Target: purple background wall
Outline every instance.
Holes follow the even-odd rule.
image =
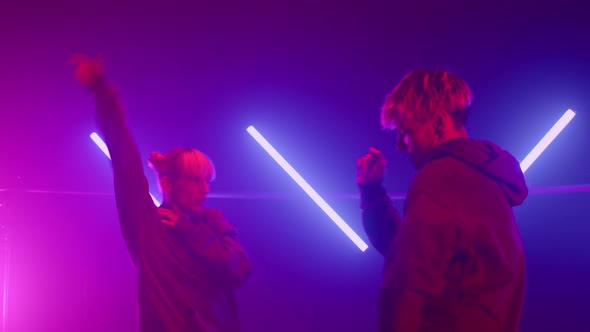
[[[271,195],[265,199],[210,199],[208,205],[222,208],[240,231],[241,240],[251,256],[256,271],[239,296],[244,331],[375,331],[376,297],[383,262],[374,249],[361,253],[246,133],[246,126],[255,125],[318,191],[364,239],[357,200],[338,197],[342,193],[355,193],[355,161],[370,145],[384,150],[390,164],[385,184],[391,192],[405,192],[413,174],[409,161],[393,149],[393,135],[379,129],[379,109],[386,93],[412,68],[440,66],[449,68],[465,78],[473,89],[474,103],[469,129],[473,137],[494,140],[521,160],[568,107],[579,111],[575,119],[526,174],[531,187],[590,184],[589,131],[590,52],[587,45],[590,29],[583,3],[537,1],[526,3],[411,1],[299,1],[161,2],[157,4],[114,2],[1,2],[0,7],[0,178],[1,222],[8,227],[11,252],[6,331],[131,331],[136,328],[135,275],[118,229],[109,163],[88,137],[95,128],[91,99],[74,83],[66,60],[74,51],[103,56],[128,110],[130,123],[144,157],[152,150],[166,151],[177,146],[197,147],[215,161],[219,177],[212,186],[212,194]],[[590,254],[587,244],[590,231],[589,192],[532,195],[517,212],[528,255],[528,286],[521,331],[587,331],[590,322],[587,307]],[[157,189],[154,176],[146,167],[154,193]],[[28,190],[46,190],[54,193],[33,193]]]

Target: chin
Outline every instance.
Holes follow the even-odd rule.
[[[196,213],[200,213],[202,211],[203,207],[201,206],[189,206],[185,208],[185,211],[192,214]]]
[[[199,212],[202,211],[203,207],[202,205],[200,206],[192,207],[191,210],[195,212]]]

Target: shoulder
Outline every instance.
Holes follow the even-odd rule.
[[[203,210],[203,214],[208,223],[214,223],[227,222],[226,218],[222,210],[215,208],[204,207]]]
[[[234,227],[227,219],[224,213],[219,209],[215,208],[203,207],[203,214],[205,218],[205,222],[212,228],[217,232],[223,233],[227,232],[231,232],[235,231]]]
[[[432,161],[419,170],[411,183],[406,200],[406,205],[409,204],[413,197],[420,194],[425,194],[438,203],[443,205],[452,210],[458,205],[462,205],[470,198],[469,196],[478,192],[478,186],[482,183],[478,179],[481,175],[468,165],[452,157],[445,157]]]
[[[411,187],[412,189],[426,192],[431,192],[439,188],[443,188],[447,189],[451,186],[459,184],[461,178],[465,176],[467,165],[457,159],[450,157],[444,157],[430,162],[420,169],[412,181]]]

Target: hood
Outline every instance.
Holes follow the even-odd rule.
[[[473,167],[498,183],[512,206],[517,206],[521,204],[528,195],[528,189],[519,162],[508,152],[502,149],[497,145],[491,142],[464,138],[458,138],[448,141],[442,145],[433,152],[429,160],[439,159],[445,157],[452,157],[461,161]]]

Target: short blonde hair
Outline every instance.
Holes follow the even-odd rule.
[[[421,69],[413,71],[406,75],[387,97],[381,111],[381,123],[386,128],[395,129],[395,121],[410,119],[421,121],[432,119],[441,112],[449,114],[458,128],[465,127],[472,99],[471,90],[464,80],[446,70],[427,70]]]
[[[175,148],[167,153],[166,155],[158,152],[152,152],[148,160],[151,168],[155,170],[159,177],[167,176],[172,178],[180,176],[202,177],[210,181],[215,180],[215,169],[211,160],[204,154],[196,149],[184,148]]]

